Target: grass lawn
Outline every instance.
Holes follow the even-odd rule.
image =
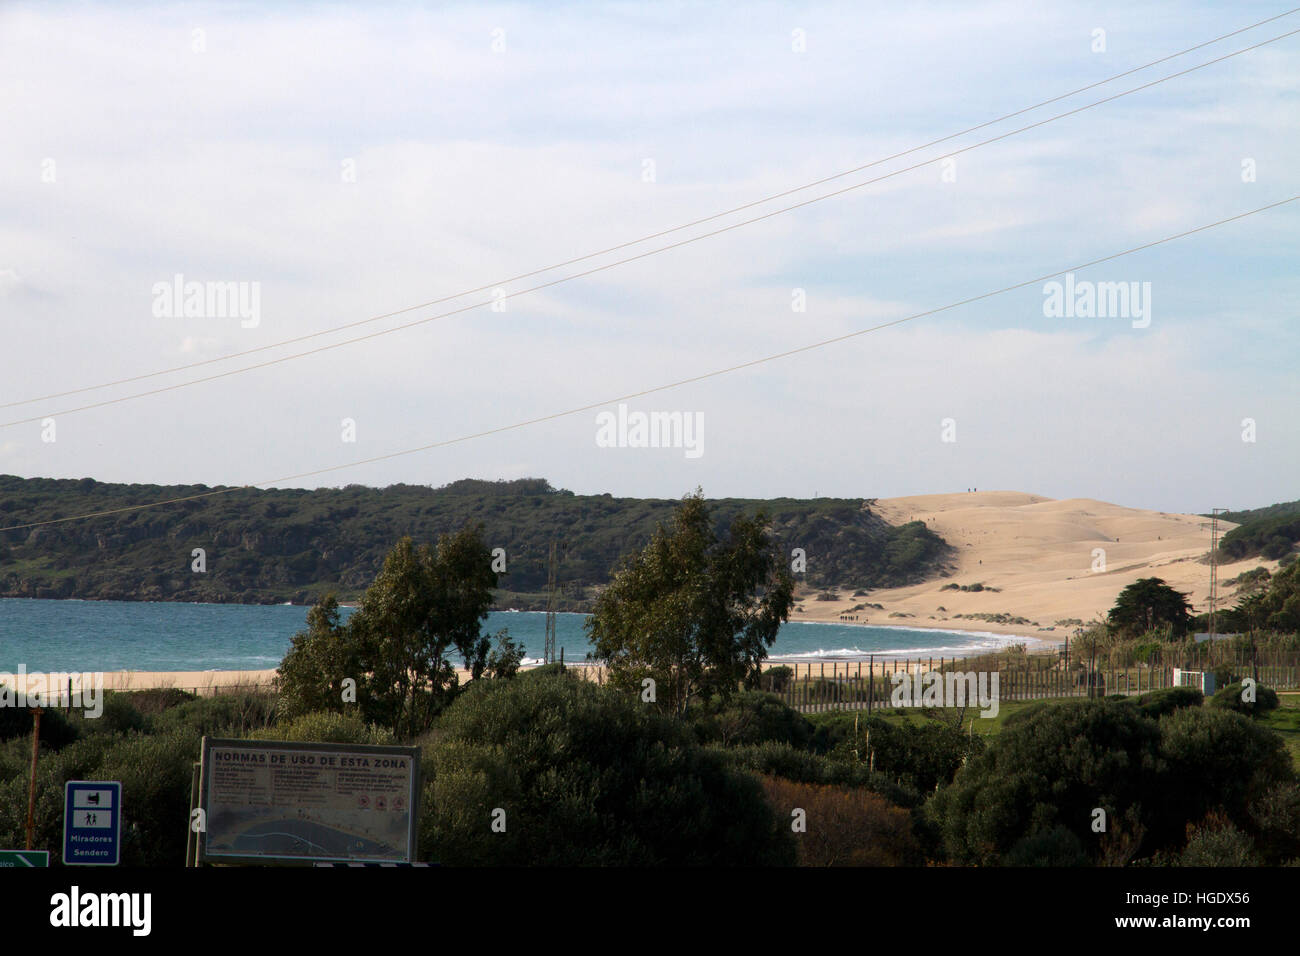
[[[1295,768],[1300,772],[1300,693],[1279,693],[1279,708],[1260,718],[1260,723],[1281,736],[1285,742]]]

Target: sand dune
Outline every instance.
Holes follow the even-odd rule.
[[[1073,625],[1057,623],[1074,619],[1086,621],[1104,616],[1124,587],[1140,578],[1155,576],[1186,593],[1197,612],[1208,609],[1210,521],[1202,516],[1141,510],[1089,499],[1058,500],[1019,492],[996,491],[879,499],[872,509],[894,524],[919,519],[955,548],[950,576],[912,587],[872,590],[868,595],[852,597],[852,589],[841,590],[839,601],[818,601],[808,592],[796,620],[839,620],[842,614],[856,614],[857,623],[938,627],[999,632],[1057,641],[1073,630]],[[1231,565],[1219,565],[1220,606],[1233,603],[1233,589],[1222,582],[1259,565],[1274,569],[1277,562],[1251,559]],[[1025,618],[1031,624],[1000,624],[958,615],[983,613]],[[965,592],[941,589],[948,584],[970,585],[977,582],[1000,591]],[[883,605],[884,610],[851,608],[865,602]],[[1236,526],[1221,521],[1221,534]]]

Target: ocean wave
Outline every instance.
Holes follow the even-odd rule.
[[[828,660],[849,661],[866,660],[873,657],[880,659],[934,657],[953,657],[972,656],[979,653],[1001,649],[1024,641],[1016,636],[988,634],[961,644],[946,644],[910,647],[891,647],[865,650],[859,647],[818,648],[810,650],[771,654],[767,660],[774,662],[794,662]]]

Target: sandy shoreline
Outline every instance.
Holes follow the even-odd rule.
[[[275,670],[247,671],[104,671],[104,691],[150,691],[163,688],[175,688],[204,697],[270,690],[276,677]],[[886,653],[860,659],[802,657],[795,659],[769,659],[763,662],[763,671],[786,666],[798,676],[870,676],[873,662],[876,674],[887,674],[892,671],[926,670],[963,657],[978,657],[996,650],[986,649],[956,656],[949,652],[943,654],[917,653],[904,657]],[[604,670],[602,666],[568,662],[568,666],[589,679],[603,684]],[[469,684],[469,671],[457,670],[461,684]],[[1054,653],[1054,646],[1041,645],[1036,649]]]

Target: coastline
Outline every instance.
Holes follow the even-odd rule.
[[[960,647],[905,648],[894,651],[865,652],[853,657],[809,654],[771,655],[764,661],[763,670],[790,665],[801,671],[817,668],[824,675],[861,673],[867,669],[869,658],[874,657],[877,673],[905,664],[910,668],[922,661],[973,657],[996,652],[1014,644],[1026,644],[1026,653],[1056,653],[1056,645],[1039,638],[1016,634],[966,630],[934,625],[894,625],[818,620],[801,623],[868,627],[898,631],[938,631],[1006,642],[1002,647],[969,648],[965,654]],[[104,672],[104,690],[135,691],[174,688],[204,696],[213,696],[220,693],[262,692],[271,688],[277,672],[275,668],[254,670],[152,671],[121,670]],[[575,660],[566,665],[578,669],[589,679],[603,681],[604,667]],[[469,671],[458,667],[457,672],[463,684],[470,680]],[[541,665],[531,662],[520,669],[529,670]]]

